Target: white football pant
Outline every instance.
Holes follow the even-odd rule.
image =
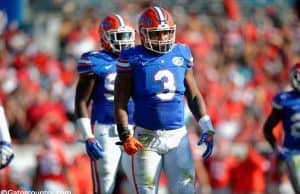
[[[288,175],[291,183],[296,193],[300,193],[300,151],[296,150],[291,150],[289,155],[285,163],[286,164],[287,172]]]
[[[121,168],[126,175],[130,182],[133,187],[131,165],[131,159],[126,153],[122,151],[122,146],[115,144],[120,141],[117,132],[116,125],[112,125],[94,124],[94,134],[96,139],[98,140],[104,151],[104,155],[103,159],[95,160],[91,162],[93,185],[94,189],[94,193],[103,194],[111,194],[114,189],[116,176],[119,169]]]
[[[132,156],[133,172],[133,176],[136,192],[139,194],[156,194],[158,191],[158,187],[161,171],[163,169],[167,178],[169,192],[173,194],[190,194],[194,193],[194,187],[195,173],[193,160],[186,128],[184,127],[173,130],[161,130],[153,131],[139,127],[135,127],[134,136],[144,145],[145,149],[140,151]]]

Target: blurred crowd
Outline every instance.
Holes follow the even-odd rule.
[[[200,193],[218,192],[240,194],[252,194],[277,193],[271,189],[283,189],[288,181],[283,172],[278,169],[270,149],[263,137],[262,125],[271,109],[272,98],[279,91],[289,89],[289,67],[300,60],[300,23],[298,9],[300,3],[296,1],[290,6],[279,7],[272,4],[254,7],[246,15],[245,6],[239,1],[231,0],[215,1],[209,6],[214,7],[216,3],[221,9],[208,9],[205,13],[193,8],[187,9],[180,5],[190,2],[182,0],[167,7],[172,13],[177,25],[176,42],[185,43],[191,47],[195,62],[194,71],[199,89],[204,97],[216,131],[216,147],[212,158],[204,163],[201,159],[201,154],[196,146],[197,124],[192,118],[187,118],[187,125],[190,132],[196,167]],[[65,4],[61,9],[59,29],[57,35],[57,47],[54,54],[44,50],[34,37],[33,33],[23,28],[16,22],[10,22],[0,33],[0,98],[4,105],[14,145],[35,144],[42,147],[45,156],[50,156],[53,150],[59,159],[60,169],[56,169],[59,176],[63,170],[70,171],[72,182],[64,180],[75,193],[87,193],[92,190],[81,190],[78,183],[92,186],[88,158],[81,153],[71,158],[65,158],[65,150],[58,151],[50,146],[44,141],[51,138],[63,144],[77,144],[80,137],[74,121],[74,98],[77,79],[76,67],[78,59],[83,52],[100,48],[99,42],[98,27],[101,16],[96,8],[90,7],[77,14],[75,5]],[[150,5],[152,1],[146,2],[134,1],[130,3],[115,0],[116,11],[120,14],[129,18],[135,26],[139,12]],[[38,173],[31,173],[32,179],[27,187],[13,180],[7,180],[5,188],[14,187],[28,189],[35,184]],[[275,130],[279,143],[282,136],[280,125]],[[84,184],[81,176],[75,173],[86,173]],[[42,161],[42,157],[38,153],[37,162]],[[45,36],[41,41],[52,41]],[[162,187],[167,182],[162,178]]]

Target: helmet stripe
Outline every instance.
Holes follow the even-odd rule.
[[[116,14],[115,16],[116,16],[120,24],[120,26],[125,26],[125,23],[123,19],[120,15]]]
[[[159,17],[160,22],[166,24],[166,20],[163,10],[159,7],[155,6],[154,9],[158,15]]]

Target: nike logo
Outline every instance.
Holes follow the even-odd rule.
[[[105,69],[109,69],[114,65],[108,65],[110,66],[105,66]]]

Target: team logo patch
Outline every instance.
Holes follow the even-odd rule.
[[[111,25],[110,21],[104,21],[103,23],[102,21],[101,27],[104,29],[111,27]]]
[[[184,59],[181,57],[176,57],[172,58],[172,63],[176,66],[182,66],[184,62]]]
[[[141,17],[139,22],[144,25],[147,26],[151,26],[152,24],[152,20],[144,16],[145,17]]]

